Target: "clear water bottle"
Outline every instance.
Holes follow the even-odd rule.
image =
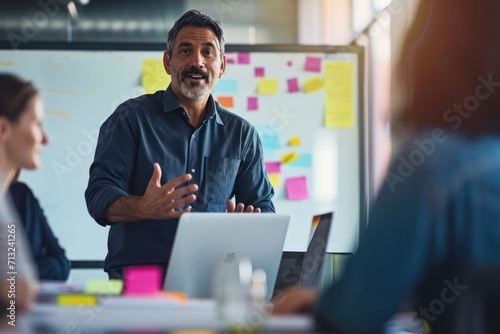
[[[214,297],[217,303],[218,317],[230,333],[239,334],[249,334],[262,332],[261,330],[267,317],[267,311],[265,302],[266,290],[266,282],[265,273],[261,270],[252,271],[252,267],[250,259],[246,258],[226,258],[219,262],[215,271],[213,285]]]

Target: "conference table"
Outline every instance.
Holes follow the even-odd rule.
[[[182,304],[170,301],[147,298],[131,298],[119,296],[108,296],[97,305],[86,305],[62,306],[51,303],[37,303],[30,312],[17,318],[16,328],[11,328],[13,333],[53,334],[88,333],[125,333],[129,334],[142,333],[206,334],[219,333],[243,334],[266,333],[315,333],[314,321],[310,315],[295,315],[259,317],[255,315],[246,322],[258,325],[254,327],[241,326],[229,328],[218,319],[216,304],[213,300],[190,300]],[[417,324],[411,314],[400,314],[387,323],[385,334],[396,334],[423,333],[422,327]]]
[[[37,303],[28,314],[19,317],[16,326],[19,333],[157,333],[175,332],[180,333],[221,333],[229,330],[219,318],[215,301],[211,300],[190,300],[182,302],[165,299],[142,297],[106,296],[100,298],[99,303],[95,305],[90,305],[83,303],[79,305],[63,306],[52,303]],[[253,333],[252,328],[260,328],[262,332],[273,333],[314,332],[314,322],[310,316],[302,315],[280,316],[266,316],[255,314],[250,316],[242,323],[256,325],[250,327],[242,325],[230,329],[232,333],[247,334]]]
[[[184,295],[164,291],[154,295],[134,295],[91,293],[88,284],[86,289],[76,285],[44,283],[38,301],[27,314],[16,314],[16,326],[0,327],[0,333],[63,334],[76,333],[80,334],[91,333],[156,333],[199,334],[225,333],[238,334],[271,333],[312,333],[316,332],[314,320],[311,315],[287,315],[283,316],[269,315],[266,309],[256,309],[243,316],[237,315],[238,321],[230,326],[221,319],[215,299],[188,298]],[[411,313],[399,313],[388,322],[385,330],[385,334],[423,333],[421,322]],[[111,281],[106,281],[107,291],[112,291]],[[96,290],[102,290],[101,286]]]

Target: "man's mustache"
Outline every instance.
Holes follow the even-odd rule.
[[[205,79],[208,78],[208,72],[206,72],[198,68],[193,67],[189,69],[182,72],[183,78],[183,79],[189,75],[198,75]]]

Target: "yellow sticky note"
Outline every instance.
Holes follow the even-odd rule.
[[[45,109],[45,111],[47,114],[51,114],[56,116],[64,118],[68,118],[69,116],[69,114],[65,112],[52,110],[48,109]]]
[[[13,62],[1,61],[0,62],[0,66],[14,66],[14,63]]]
[[[301,141],[300,137],[297,137],[295,136],[290,138],[290,146],[300,146],[301,142]]]
[[[352,62],[342,61],[325,61],[325,126],[332,128],[353,128],[355,123],[354,114],[354,68]]]
[[[162,59],[144,59],[143,62],[142,81],[142,85],[145,91],[145,93],[150,94],[154,93],[159,90],[165,90],[169,84],[171,80],[170,76],[165,71]]]
[[[281,178],[280,174],[274,173],[270,174],[268,174],[269,180],[271,184],[273,187],[277,187],[281,186]]]
[[[57,297],[57,304],[63,306],[79,306],[83,305],[90,306],[97,305],[97,298],[96,296],[81,294],[63,294],[58,296]]]
[[[92,280],[88,280],[85,284],[84,288],[84,292],[90,294],[113,294],[113,295],[121,293],[123,288],[123,281],[118,279],[104,280],[99,280],[96,279]]]
[[[296,154],[294,151],[283,156],[282,157],[281,162],[282,160],[282,164],[288,164],[292,162],[300,159],[300,155]]]
[[[278,80],[274,79],[264,78],[260,78],[258,82],[258,86],[257,91],[259,94],[272,95],[277,95],[278,93],[278,89],[279,83],[278,85]]]
[[[324,84],[322,79],[318,76],[317,76],[310,79],[306,80],[303,84],[304,91],[307,93],[311,93],[322,88],[323,88]]]

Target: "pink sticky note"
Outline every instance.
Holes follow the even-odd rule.
[[[318,57],[314,57],[308,56],[307,58],[306,56],[305,71],[312,72],[321,72],[321,68],[322,58]]]
[[[125,268],[124,273],[124,294],[129,295],[135,295],[154,294],[161,291],[162,273],[163,271],[161,267],[157,266],[131,266]]]
[[[288,67],[291,67],[293,65],[292,61],[288,61],[287,64]]]
[[[255,75],[255,77],[265,77],[265,69],[262,67],[256,67],[254,71]]]
[[[281,173],[281,162],[277,161],[279,162],[265,162],[265,166],[268,173],[270,174],[277,173]]]
[[[308,195],[306,177],[297,177],[293,178],[288,178],[285,182],[286,191],[287,197],[290,200],[303,200],[308,199]]]
[[[257,111],[259,109],[258,106],[258,97],[248,97],[247,102],[247,110],[252,111]]]
[[[297,78],[290,78],[292,79],[287,79],[288,93],[300,92],[300,90],[299,83]]]
[[[250,64],[250,53],[238,53],[238,64]]]
[[[236,64],[237,62],[238,57],[237,53],[233,52],[229,53],[226,53],[226,60],[227,64]]]

